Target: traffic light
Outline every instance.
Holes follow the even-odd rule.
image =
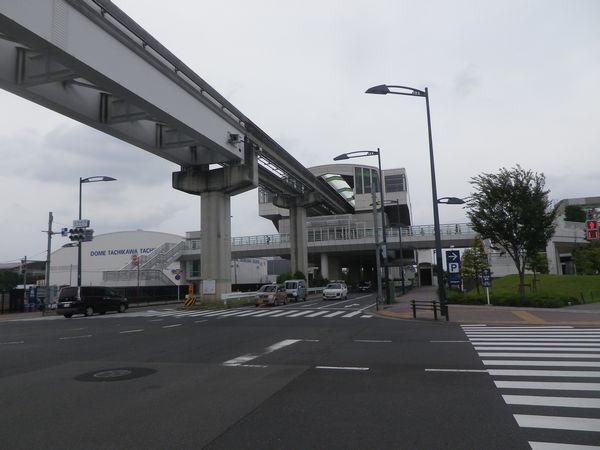
[[[69,239],[72,241],[77,241],[79,242],[84,240],[85,234],[85,229],[80,227],[76,227],[78,228],[69,229]]]
[[[597,220],[593,219],[589,219],[587,220],[586,221],[586,227],[585,231],[586,235],[586,239],[591,240],[595,240],[599,239],[600,235],[600,231],[598,227],[598,223]]]
[[[61,236],[65,237],[68,236],[69,232],[69,229],[67,228],[61,228]]]
[[[93,236],[94,230],[92,229],[86,229],[88,228],[84,229],[84,235],[83,242],[88,242],[93,240]]]

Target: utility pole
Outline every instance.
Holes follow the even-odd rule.
[[[26,272],[27,256],[24,256],[24,259],[21,260],[23,277],[23,287],[24,291],[23,298],[23,306],[24,308],[26,303],[27,305],[27,299],[26,278]]]
[[[53,299],[52,298],[50,280],[50,274],[51,252],[51,242],[53,233],[52,230],[53,216],[52,212],[49,212],[48,226],[48,230],[46,231],[48,236],[47,241],[47,253],[45,273],[46,296],[43,301],[42,308],[43,313],[47,312],[46,311],[46,306],[51,304]]]

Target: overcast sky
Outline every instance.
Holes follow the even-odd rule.
[[[220,0],[216,1],[169,0],[168,4],[138,0],[115,0],[116,4],[307,167],[330,163],[338,153],[381,148],[383,168],[406,167],[415,225],[433,223],[425,103],[423,98],[367,95],[363,91],[377,84],[390,84],[429,88],[438,191],[438,196],[466,196],[471,192],[470,177],[516,166],[544,173],[552,200],[599,195],[600,119],[600,2],[596,0],[482,1],[331,0],[275,1]],[[171,189],[171,174],[178,166],[5,92],[0,90],[0,153],[2,161],[0,176],[0,262],[11,262],[22,258],[45,259],[48,212],[54,212],[54,229],[70,226],[77,214],[79,177],[106,175],[118,178],[118,182],[86,184],[83,189],[83,217],[89,218],[96,233],[140,229],[179,234],[199,229],[200,198]],[[275,233],[271,222],[259,217],[256,189],[232,199],[232,236]],[[466,216],[461,206],[440,206],[441,223],[466,222]],[[54,236],[53,250],[68,241]],[[376,165],[375,157],[354,161]]]

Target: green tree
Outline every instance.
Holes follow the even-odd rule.
[[[478,235],[472,242],[471,247],[464,251],[461,263],[461,275],[464,279],[473,280],[475,283],[478,294],[480,285],[479,281],[481,270],[490,267],[487,254],[486,253],[481,239]]]
[[[585,222],[587,217],[586,211],[580,206],[576,205],[567,205],[565,208],[564,220],[566,221],[581,222]]]
[[[9,291],[15,288],[18,284],[22,283],[22,276],[16,272],[12,270],[0,270],[0,291]]]
[[[594,275],[600,273],[600,241],[591,241],[588,245],[577,248],[573,252],[573,257],[577,273],[581,275]]]
[[[476,190],[467,201],[467,215],[471,222],[474,230],[484,239],[489,239],[495,244],[501,245],[514,262],[519,275],[519,292],[524,293],[524,279],[527,256],[544,250],[555,229],[556,208],[548,198],[549,190],[545,190],[545,176],[522,168],[518,165],[511,169],[502,168],[497,174],[480,174],[469,181]]]
[[[278,276],[276,281],[277,281],[278,284],[284,283],[286,281],[292,279],[294,279],[294,277],[291,272],[284,272]]]
[[[543,274],[549,274],[548,261],[547,256],[545,252],[538,252],[533,255],[528,257],[527,262],[526,269],[531,270],[534,274],[538,273]]]

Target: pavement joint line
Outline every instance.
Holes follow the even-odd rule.
[[[8,342],[0,342],[0,345],[11,345],[22,344],[25,342],[23,341],[10,341]]]
[[[442,372],[471,373],[488,373],[488,370],[482,369],[484,370],[478,369],[443,369],[425,368],[427,369],[423,369],[427,372]]]
[[[469,343],[472,341],[468,340],[431,340],[430,343]]]
[[[207,320],[201,320],[197,321],[194,321],[194,323],[203,323],[209,321]]]
[[[392,340],[379,340],[371,339],[373,340],[365,339],[355,339],[354,342],[367,343],[392,343]]]

